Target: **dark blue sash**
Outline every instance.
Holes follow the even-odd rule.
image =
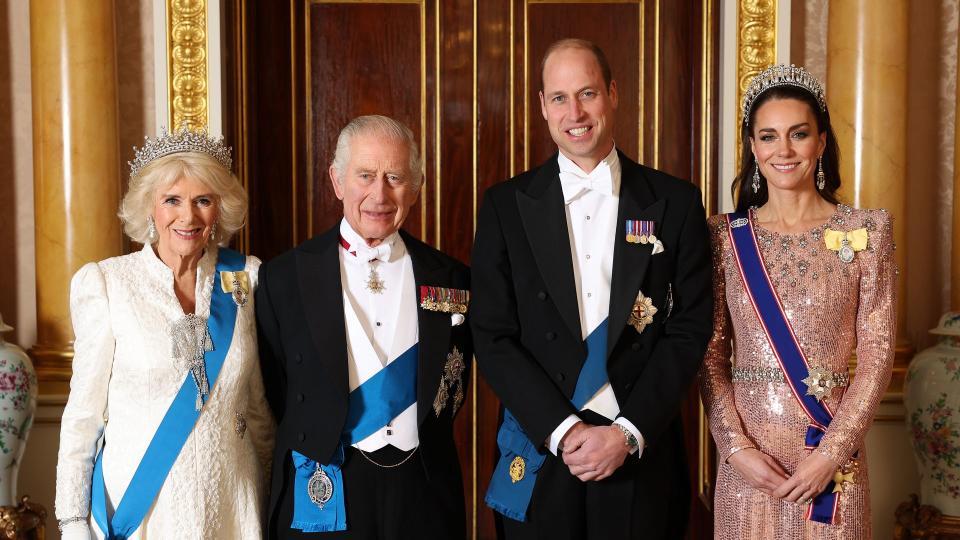
[[[167,476],[201,413],[196,408],[197,389],[189,372],[160,424],[112,517],[109,521],[102,467],[103,449],[97,456],[93,473],[91,504],[93,516],[100,529],[108,540],[124,540],[136,531],[154,502]],[[213,389],[232,341],[237,313],[237,307],[230,294],[221,292],[220,271],[242,271],[245,266],[245,255],[226,248],[220,248],[214,278],[208,327],[215,349],[205,353],[204,357],[210,392],[204,399],[204,404],[213,394]]]
[[[484,501],[489,507],[507,517],[523,523],[526,519],[526,514],[532,495],[538,472],[546,458],[546,453],[537,450],[539,445],[531,442],[512,413],[505,409],[503,422],[498,432],[497,441],[501,455],[494,472]],[[587,358],[580,372],[571,402],[577,410],[581,409],[586,403],[608,380],[606,359],[608,319],[599,324],[586,339]],[[511,464],[518,455],[526,463],[523,477],[516,481],[511,477],[510,470]]]
[[[811,422],[805,436],[805,448],[812,449],[817,447],[833,417],[833,413],[825,402],[819,401],[812,395],[807,395],[807,385],[802,381],[809,375],[809,365],[806,357],[783,310],[782,305],[765,269],[752,224],[747,213],[733,213],[726,215],[733,254],[746,291],[792,393]],[[831,481],[822,493],[816,496],[807,511],[807,519],[828,524],[834,524],[839,495],[833,492],[835,482]]]
[[[318,463],[294,450],[291,454],[295,471],[294,494],[294,514],[291,528],[307,532],[321,532],[342,531],[347,529],[342,469],[344,446],[361,441],[382,428],[416,402],[417,376],[419,345],[415,344],[350,393],[348,397],[348,410],[340,444],[332,461],[319,467],[330,479],[333,485],[332,497],[321,509],[309,499],[308,486],[310,479],[318,468]]]

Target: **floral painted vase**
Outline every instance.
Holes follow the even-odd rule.
[[[913,444],[915,458],[921,477],[921,504],[934,506],[947,516],[960,516],[960,312],[948,312],[941,317],[939,325],[930,332],[941,337],[936,345],[922,351],[914,357],[908,370],[904,390],[904,401],[907,422]]]
[[[38,392],[36,376],[31,361],[20,347],[4,341],[3,334],[12,331],[12,327],[4,324],[0,313],[0,506],[15,506],[19,467],[26,447],[27,436],[32,425],[36,408],[36,400]]]

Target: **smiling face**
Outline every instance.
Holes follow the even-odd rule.
[[[814,177],[817,165],[817,160],[822,154],[826,145],[826,132],[818,134],[816,117],[808,104],[799,100],[798,99],[772,99],[762,104],[755,113],[751,146],[762,175],[767,179],[768,189],[793,190],[814,190]]]
[[[614,115],[618,104],[616,81],[611,81],[609,87],[605,84],[601,68],[595,56],[587,49],[570,47],[553,51],[544,63],[543,76],[543,89],[540,93],[541,108],[552,138],[562,152],[586,172],[590,172],[613,148]]]
[[[217,197],[207,185],[193,177],[185,176],[175,181],[168,186],[158,189],[154,201],[153,216],[158,235],[157,250],[163,260],[170,255],[182,257],[198,256],[206,246],[213,226],[219,216],[219,207]]]
[[[337,197],[343,201],[344,217],[353,229],[372,247],[399,229],[418,197],[420,185],[419,178],[410,169],[410,150],[403,140],[373,131],[354,135],[350,140],[349,160],[340,172],[332,165],[329,170],[331,181]]]

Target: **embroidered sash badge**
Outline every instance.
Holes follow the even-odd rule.
[[[509,468],[509,474],[512,482],[515,483],[523,479],[525,474],[526,464],[524,459],[518,455],[511,461]]]
[[[455,416],[457,411],[462,404],[464,399],[463,383],[462,378],[465,367],[465,362],[462,353],[455,346],[452,351],[447,355],[447,359],[436,396],[433,404],[433,408],[436,415],[438,417],[449,401],[450,391],[454,391],[452,410],[452,415]]]
[[[234,301],[239,308],[245,305],[249,297],[250,288],[248,275],[246,271],[221,271],[220,276],[221,288],[224,293],[231,293]]]
[[[657,313],[658,309],[654,306],[651,298],[645,297],[642,291],[640,291],[635,302],[628,319],[628,324],[634,327],[638,333],[642,333],[646,326],[653,322],[653,316]]]

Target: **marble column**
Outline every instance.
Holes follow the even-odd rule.
[[[827,98],[831,113],[831,121],[840,147],[842,187],[840,193],[842,199],[855,207],[886,208],[894,218],[895,257],[899,268],[897,319],[898,323],[896,355],[893,376],[888,392],[900,398],[907,364],[913,353],[913,346],[906,337],[905,326],[906,304],[906,265],[908,246],[906,240],[906,123],[908,35],[908,0],[845,0],[829,2],[827,52]]]
[[[41,383],[67,380],[70,376],[73,338],[69,309],[69,288],[72,275],[82,264],[120,254],[122,247],[120,224],[116,216],[120,192],[120,181],[117,128],[118,111],[114,27],[114,2],[110,0],[32,0],[30,14],[31,60],[32,85],[37,293],[37,342],[31,351]]]

